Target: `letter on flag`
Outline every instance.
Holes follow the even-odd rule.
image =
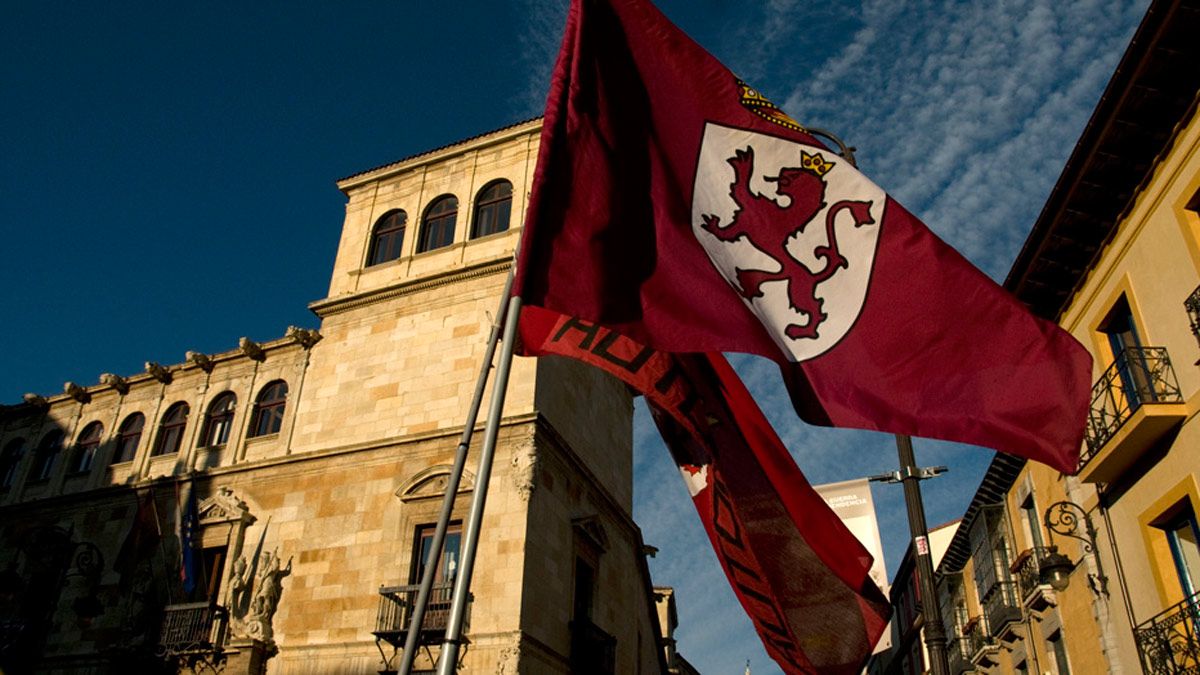
[[[891,607],[870,576],[872,557],[806,480],[746,389],[720,354],[674,355],[650,349],[601,326],[527,306],[519,324],[524,353],[565,355],[603,369],[645,394],[656,421],[682,475],[727,578],[770,655],[789,673],[857,673],[886,626]]]
[[[1089,397],[1091,357],[1066,331],[1036,317],[854,168],[697,45],[645,0],[574,0],[552,80],[514,290],[526,303],[601,324],[652,348],[672,352],[747,352],[766,356],[780,363],[797,411],[809,422],[974,443],[1037,460],[1069,473],[1076,471]]]

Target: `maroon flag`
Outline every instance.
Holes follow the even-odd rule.
[[[768,356],[781,364],[797,411],[809,422],[968,442],[1031,458],[1072,474],[1076,470],[1089,397],[1090,356],[1072,337],[1049,322],[1038,319],[882,191],[682,33],[645,0],[574,0],[552,81],[514,291],[526,303],[602,324],[643,344],[669,352],[746,352]]]
[[[655,351],[598,325],[529,306],[523,310],[520,326],[522,349],[526,354],[557,354],[577,359],[608,371],[645,394],[656,421],[682,475],[722,567],[770,655],[788,673],[858,673],[886,625],[890,611],[889,603],[869,576],[872,557],[809,484],[745,388],[720,354],[671,354]]]

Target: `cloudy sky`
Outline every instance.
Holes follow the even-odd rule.
[[[540,114],[566,7],[560,0],[510,2],[402,3],[10,4],[0,25],[0,225],[5,233],[0,264],[0,403],[17,403],[24,392],[57,393],[65,380],[94,384],[100,372],[137,373],[144,361],[181,362],[185,350],[224,351],[244,335],[261,340],[279,337],[287,325],[317,326],[305,303],[323,297],[342,221],[343,198],[332,185],[337,177]],[[850,2],[664,0],[659,6],[690,35],[803,123],[833,131],[858,149],[859,167],[994,278],[1002,280],[1146,7],[1144,2],[1016,0],[971,3],[889,0]],[[706,674],[776,671],[741,613],[644,409],[639,404],[636,431],[636,519],[660,553],[651,563],[656,582],[678,588],[681,651]],[[807,428],[792,415],[772,364],[741,356],[736,365],[813,483],[846,480],[895,468],[894,443],[885,435]],[[924,485],[931,525],[961,516],[990,457],[986,450],[918,440],[918,462],[949,465],[950,473]],[[892,574],[908,540],[900,487],[875,486],[888,569]]]

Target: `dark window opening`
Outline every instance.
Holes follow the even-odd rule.
[[[368,266],[374,266],[400,258],[404,235],[406,229],[407,213],[402,210],[396,210],[388,213],[378,220],[373,229],[368,257]]]
[[[157,440],[152,456],[158,456],[178,453],[181,446],[190,406],[183,402],[177,402],[168,409],[161,422]]]
[[[461,523],[450,523],[447,528],[441,554],[433,580],[435,584],[453,582],[457,575],[462,533]],[[414,562],[409,579],[411,584],[419,584],[431,557],[433,540],[436,525],[422,525],[417,528],[415,540]]]
[[[214,398],[208,409],[204,422],[199,447],[211,447],[225,444],[228,440],[236,404],[236,397],[232,392],[226,391]]]
[[[142,435],[144,424],[144,415],[140,413],[133,413],[126,418],[119,428],[117,445],[111,464],[130,462],[134,459]]]
[[[101,443],[103,432],[103,425],[97,421],[91,423],[85,427],[76,444],[75,452],[68,470],[74,474],[84,474],[90,471],[94,462],[95,455]]]
[[[417,252],[425,252],[448,246],[453,242],[458,206],[457,198],[451,195],[444,195],[433,202],[426,212],[421,229],[421,236]]]
[[[24,454],[24,439],[18,438],[8,442],[0,456],[0,489],[6,489],[11,487],[15,481],[18,469]]]
[[[512,198],[512,184],[506,180],[500,180],[483,187],[477,197],[471,235],[472,239],[508,230],[511,212]]]
[[[33,469],[29,479],[33,482],[43,482],[49,480],[53,471],[55,463],[62,446],[63,433],[57,429],[48,433],[43,439],[35,452]]]
[[[278,380],[266,385],[260,392],[256,401],[249,436],[256,437],[279,433],[284,415],[288,390],[286,382]]]

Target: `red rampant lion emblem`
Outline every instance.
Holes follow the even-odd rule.
[[[820,325],[828,316],[822,311],[823,300],[816,296],[817,287],[841,270],[849,267],[849,262],[838,250],[834,220],[844,209],[852,216],[855,227],[873,224],[870,201],[844,200],[835,203],[825,214],[826,243],[813,249],[813,256],[824,263],[820,269],[812,270],[793,255],[786,246],[792,238],[803,232],[825,206],[825,175],[833,165],[818,153],[801,152],[801,167],[782,167],[777,175],[765,177],[766,181],[776,183],[776,194],[786,198],[787,204],[782,207],[775,199],[753,192],[749,184],[754,170],[754,148],[748,146],[725,161],[734,168],[735,178],[729,193],[737,207],[729,223],[722,228],[719,215],[702,214],[702,228],[724,242],[732,242],[743,238],[778,264],[777,272],[736,267],[736,277],[741,293],[747,300],[762,296],[761,284],[773,281],[786,281],[789,306],[807,317],[805,324],[788,323],[784,332],[790,339],[817,338]]]

